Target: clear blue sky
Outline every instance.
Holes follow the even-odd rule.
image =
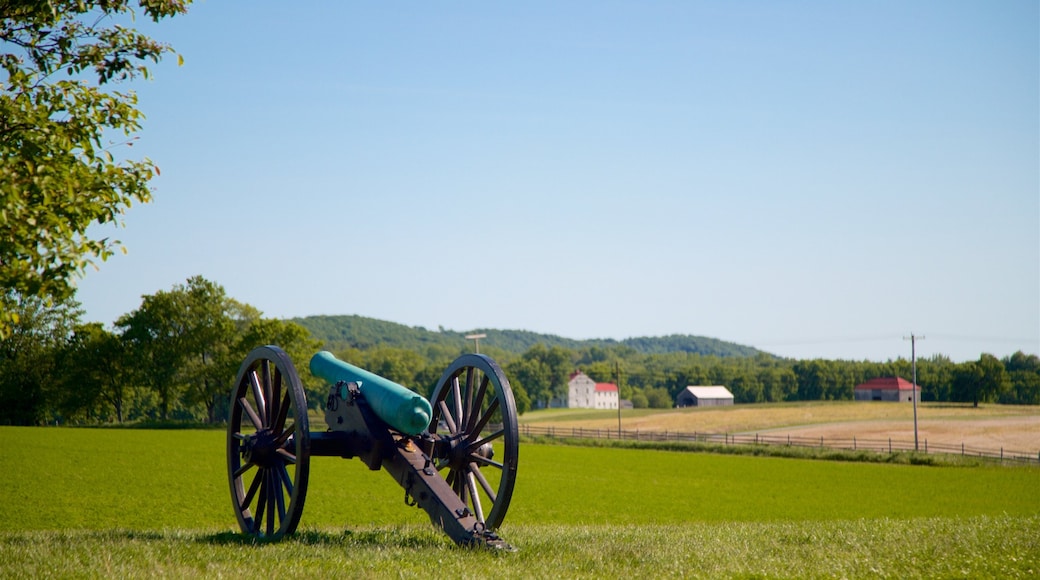
[[[117,236],[129,249],[88,272],[77,293],[90,319],[108,323],[140,306],[141,298],[200,274],[272,317],[349,313],[433,329],[521,329],[573,338],[622,338],[680,333],[716,337],[792,357],[884,360],[910,356],[909,333],[924,335],[918,355],[945,354],[958,361],[1040,350],[1040,18],[1035,0],[847,2],[554,1],[550,2],[207,2],[193,4],[189,14],[145,29],[176,47],[186,64],[167,59],[148,82],[134,84],[147,120],[132,154],[151,157],[161,169],[153,203],[130,210]]]

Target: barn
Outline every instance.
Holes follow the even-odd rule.
[[[676,407],[687,407],[696,406],[700,407],[709,406],[722,406],[734,404],[734,398],[732,393],[724,386],[688,386],[676,397]]]
[[[900,377],[879,377],[855,386],[854,391],[854,399],[858,401],[889,401],[896,402],[901,401],[912,402],[915,391],[914,384]],[[916,394],[920,402],[920,386],[916,386]]]

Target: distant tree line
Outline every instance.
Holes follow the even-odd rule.
[[[49,305],[43,297],[21,295],[8,289],[0,298],[0,306],[12,316],[11,334],[0,340],[0,423],[21,425],[147,421],[221,422],[226,415],[231,383],[246,353],[258,344],[276,343],[295,355],[318,347],[307,331],[294,323],[262,317],[257,309],[228,297],[221,286],[197,276],[170,290],[144,296],[139,308],[119,318],[111,331],[98,323],[82,323],[80,305],[70,298]]]
[[[350,322],[343,330],[330,326],[314,334],[304,326],[313,319],[284,320],[264,318],[256,308],[229,298],[221,286],[198,276],[167,290],[142,297],[141,306],[118,319],[110,330],[98,323],[82,323],[80,306],[72,299],[48,305],[43,298],[22,296],[10,289],[0,296],[0,306],[15,320],[10,334],[0,340],[0,424],[83,424],[158,421],[221,423],[227,415],[229,393],[239,366],[252,347],[274,343],[288,352],[297,366],[312,408],[318,409],[326,397],[326,386],[307,372],[308,359],[319,349],[329,349],[340,358],[430,396],[449,363],[474,346],[460,333],[433,332],[360,317],[316,317],[323,325],[334,320]],[[783,359],[757,351],[750,355],[711,355],[711,348],[731,351],[729,343],[704,343],[700,337],[669,337],[631,342],[601,341],[553,341],[526,343],[539,334],[501,330],[481,342],[481,351],[494,357],[508,375],[520,413],[567,398],[567,381],[579,369],[598,382],[618,383],[621,396],[638,408],[673,407],[676,396],[688,385],[725,385],[740,403],[852,399],[855,384],[886,375],[912,378],[911,361],[902,359],[887,362]],[[1040,405],[1040,357],[1018,352],[1002,359],[983,353],[977,361],[956,363],[940,355],[917,361],[917,379],[925,401]],[[494,340],[500,337],[513,349],[526,345],[524,351],[507,350]],[[678,350],[663,351],[668,343]]]

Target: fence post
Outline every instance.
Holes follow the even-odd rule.
[[[820,438],[820,447],[823,448],[824,444],[824,439],[822,435]]]
[[[964,456],[965,452],[964,442],[962,442],[962,456]]]
[[[928,451],[928,443],[926,438],[924,441],[925,452],[927,455]]]
[[[890,436],[888,440],[889,453],[892,453],[892,441]]]

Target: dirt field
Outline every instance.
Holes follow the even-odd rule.
[[[913,441],[913,409],[911,404],[880,402],[814,402],[795,404],[748,405],[718,408],[622,411],[622,426],[624,430],[765,434],[798,437],[881,439],[891,438],[898,441]],[[921,404],[918,409],[918,432],[920,441],[935,445],[965,446],[974,448],[998,450],[1002,448],[1031,454],[1040,453],[1040,407],[1026,406],[982,405],[977,409],[967,405]],[[596,411],[573,409],[553,409],[528,413],[521,417],[521,423],[597,429],[618,429],[617,411]]]
[[[918,426],[918,437],[922,447],[926,444],[952,446],[964,445],[969,448],[996,450],[1000,449],[1027,452],[1032,456],[1040,452],[1040,415],[1035,416],[970,419],[922,419],[919,415]],[[912,419],[897,421],[856,421],[852,422],[777,429],[761,432],[773,435],[783,434],[797,437],[850,438],[882,440],[888,438],[903,441],[913,441],[914,435]]]

